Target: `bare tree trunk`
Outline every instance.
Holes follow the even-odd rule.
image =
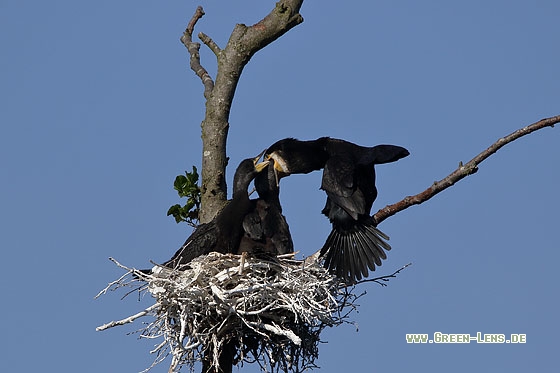
[[[192,41],[192,34],[196,23],[204,14],[202,7],[198,7],[181,39],[189,51],[191,68],[201,79],[205,88],[204,95],[206,99],[206,115],[201,125],[203,146],[202,164],[201,207],[199,219],[202,223],[210,221],[222,207],[227,199],[227,190],[225,174],[225,168],[227,164],[226,148],[227,136],[229,128],[229,116],[233,97],[243,69],[255,53],[277,39],[292,28],[304,21],[299,13],[303,0],[280,0],[269,14],[254,26],[248,26],[241,24],[236,25],[225,48],[221,49],[208,35],[202,33],[198,35],[204,44],[210,48],[217,58],[218,66],[215,84],[209,74],[201,65],[199,53],[200,44]]]

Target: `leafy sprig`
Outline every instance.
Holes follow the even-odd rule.
[[[199,175],[195,166],[194,165],[191,172],[185,171],[185,175],[178,175],[175,179],[174,184],[174,188],[177,192],[180,198],[187,198],[185,205],[176,204],[170,207],[167,213],[167,217],[171,215],[175,218],[176,223],[185,222],[195,228],[198,224],[200,207],[201,193],[199,185],[198,186]]]

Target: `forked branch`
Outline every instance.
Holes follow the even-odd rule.
[[[256,24],[251,26],[237,24],[231,34],[226,46],[222,49],[207,35],[199,32],[198,37],[216,54],[218,65],[214,82],[208,72],[201,65],[199,52],[200,44],[192,41],[192,37],[195,25],[204,14],[202,7],[198,7],[181,38],[182,42],[189,51],[191,68],[202,81],[204,85],[204,95],[206,99],[206,113],[202,125],[202,135],[203,147],[201,197],[200,222],[204,223],[210,221],[223,206],[227,198],[225,168],[227,164],[226,143],[229,126],[229,115],[235,91],[243,70],[254,54],[274,41],[304,20],[298,12],[304,0],[280,0],[269,14]]]

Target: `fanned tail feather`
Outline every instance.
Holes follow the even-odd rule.
[[[340,229],[334,226],[321,251],[321,255],[325,260],[324,266],[334,274],[348,284],[354,284],[369,275],[369,270],[374,271],[377,266],[381,266],[383,260],[387,257],[385,251],[391,250],[391,246],[386,241],[390,238],[378,229],[369,220],[358,224],[351,231]]]

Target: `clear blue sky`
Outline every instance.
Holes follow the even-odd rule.
[[[111,255],[126,265],[141,267],[169,258],[191,231],[165,215],[169,206],[179,201],[171,185],[176,175],[201,163],[200,123],[204,115],[203,86],[189,69],[186,51],[178,39],[199,2],[187,1],[0,1],[0,81],[1,245],[2,250],[1,371],[138,372],[150,365],[153,357],[148,354],[154,343],[125,334],[140,328],[140,324],[95,333],[95,326],[136,313],[150,302],[113,293],[93,301],[93,296],[122,272],[106,259]],[[391,143],[408,147],[412,156],[393,164],[377,167],[379,196],[373,211],[425,189],[504,135],[544,117],[560,114],[558,1],[513,1],[382,1],[360,2],[306,1],[302,9],[305,22],[256,55],[245,69],[234,100],[230,121],[228,180],[239,160],[256,154],[280,138],[291,136],[307,140],[328,135],[367,145]],[[548,128],[508,145],[481,165],[479,172],[423,205],[413,207],[385,221],[380,228],[391,236],[392,251],[377,274],[388,274],[410,261],[414,264],[385,288],[369,284],[354,319],[360,327],[343,326],[325,331],[318,361],[322,372],[417,371],[445,372],[500,371],[558,371],[559,299],[558,188],[560,184],[560,128]],[[320,212],[325,196],[319,189],[320,173],[283,179],[281,196],[297,249],[307,256],[320,247],[331,228]],[[207,14],[197,26],[223,47],[235,23],[254,24],[274,6],[274,1],[202,1]],[[526,333],[528,343],[521,345],[406,345],[405,333],[439,333]],[[203,63],[215,77],[214,57],[203,47]],[[257,372],[257,367],[245,366],[241,372]],[[165,362],[152,372],[167,372]]]

